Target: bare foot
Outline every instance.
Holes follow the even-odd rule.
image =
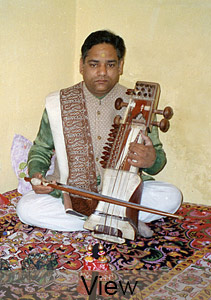
[[[138,223],[138,231],[139,235],[147,238],[152,237],[154,232],[153,233],[153,229],[152,231],[149,226],[147,226],[144,222],[140,221]]]

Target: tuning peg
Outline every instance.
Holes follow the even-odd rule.
[[[114,143],[110,143],[106,142],[105,144],[109,146],[111,148],[113,144]]]
[[[114,137],[111,137],[107,139],[109,142],[113,143],[115,139]]]
[[[120,115],[117,115],[114,119],[114,124],[119,125],[121,124],[121,119],[122,119]]]
[[[115,107],[118,111],[119,110],[123,107],[127,107],[128,105],[128,103],[122,101],[124,100],[121,98],[117,98],[115,102]]]
[[[104,161],[108,160],[108,159],[110,155],[105,155],[100,157],[102,158],[101,159],[105,160]]]
[[[116,136],[116,133],[115,132],[111,133],[113,132],[109,133],[109,135],[111,138]]]
[[[107,151],[103,151],[102,154],[106,156],[110,155],[110,152]]]
[[[156,126],[158,126],[162,132],[167,132],[170,126],[170,122],[166,119],[163,119],[159,122],[152,122],[151,125]]]
[[[112,150],[111,149],[111,147],[108,147],[106,146],[102,148],[105,150],[108,151]]]
[[[100,161],[100,163],[102,167],[102,168],[106,168],[107,164],[108,163],[104,161]]]
[[[113,133],[117,133],[118,132],[118,128],[117,127],[109,130],[111,131],[109,132]]]
[[[133,91],[135,90],[132,89],[127,89],[126,94],[129,95],[133,95]]]
[[[174,113],[173,114],[173,109],[171,107],[167,106],[164,110],[153,110],[153,113],[163,115],[165,119],[170,120],[172,117]]]

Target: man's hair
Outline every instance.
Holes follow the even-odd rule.
[[[84,63],[85,61],[86,56],[87,58],[88,52],[94,45],[105,43],[113,45],[117,52],[117,56],[119,60],[123,59],[125,54],[126,50],[125,46],[124,41],[121,37],[109,31],[105,30],[99,30],[101,31],[92,32],[85,40],[81,48],[81,56]]]

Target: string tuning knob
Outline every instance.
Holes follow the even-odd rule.
[[[103,151],[102,154],[106,155],[110,155],[111,154],[107,151]]]
[[[104,143],[109,146],[111,148],[113,144],[114,143],[109,143],[111,142],[107,143],[109,142]]]
[[[165,118],[163,119],[159,122],[152,122],[151,125],[159,127],[162,132],[167,132],[169,130],[170,126],[170,122],[166,119]]]
[[[107,162],[103,160],[101,161],[100,162],[100,163],[102,167],[102,168],[106,168],[107,164]]]
[[[117,98],[115,102],[115,107],[118,111],[119,110],[123,107],[127,107],[128,105],[128,103],[124,102],[122,98]]]
[[[116,134],[114,132],[110,132],[112,133],[109,133],[109,135],[112,139],[112,137],[115,138]]]
[[[120,125],[115,124],[112,124],[112,128],[113,126],[114,130],[118,130],[119,126]]]
[[[111,147],[109,147],[105,146],[104,148],[103,146],[103,149],[109,152],[111,149]]]
[[[126,94],[129,95],[133,95],[133,91],[135,90],[132,89],[127,89]]]
[[[173,114],[173,109],[169,106],[168,106],[163,109],[165,110],[153,110],[154,113],[157,114],[163,115],[165,119],[170,120],[172,117],[174,113]]]
[[[108,160],[110,155],[104,155],[100,157],[102,158],[101,159],[105,160],[104,161]]]
[[[109,131],[112,133],[117,133],[118,131],[118,129],[117,128],[113,128]]]
[[[121,119],[122,119],[120,115],[117,115],[114,119],[114,124],[119,125],[121,124]]]

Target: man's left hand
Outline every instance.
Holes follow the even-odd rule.
[[[152,143],[151,139],[147,136],[143,134],[142,135],[143,144],[132,142],[129,147],[128,162],[133,166],[140,168],[149,168],[154,164],[156,157],[156,152]]]

